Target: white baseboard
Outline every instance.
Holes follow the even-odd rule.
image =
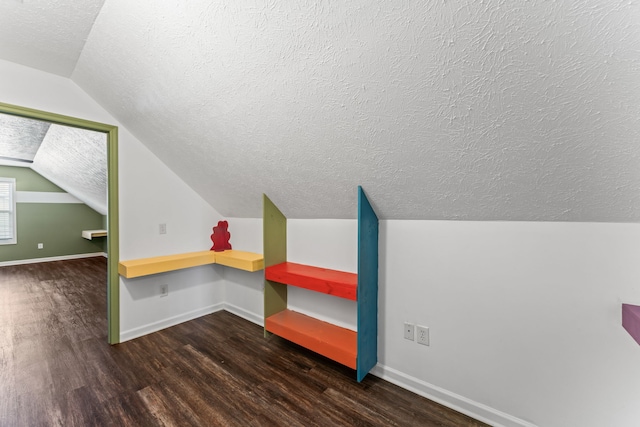
[[[262,316],[259,316],[254,313],[250,312],[235,305],[227,303],[224,303],[224,310],[225,310],[242,318],[260,326],[264,326],[264,321]]]
[[[534,424],[512,416],[483,404],[472,400],[465,397],[405,374],[397,370],[378,364],[372,369],[371,374],[401,387],[435,402],[495,427],[538,427]]]
[[[495,427],[538,427],[534,424],[512,416],[485,405],[408,375],[395,369],[379,364],[372,369],[371,374],[421,396]],[[225,310],[255,324],[263,326],[263,317],[232,304],[226,303],[220,303],[208,307],[136,328],[120,333],[120,341],[124,342],[192,319],[219,311]]]
[[[253,323],[263,326],[263,321],[262,317],[231,304],[219,303],[204,308],[185,313],[169,318],[131,329],[127,331],[121,331],[120,336],[120,343],[127,341],[188,321],[223,310],[227,311]]]
[[[456,394],[403,373],[397,370],[378,364],[372,369],[371,374],[433,401],[495,427],[538,427],[534,424],[512,416],[480,403]],[[263,326],[263,317],[232,304],[224,303],[224,309],[255,324]]]
[[[219,303],[213,305],[175,316],[125,331],[120,331],[120,343],[125,342],[166,328],[216,312],[224,309],[224,303]]]
[[[0,267],[6,266],[19,265],[38,263],[47,262],[68,260],[86,258],[101,256],[106,257],[106,253],[102,252],[98,252],[96,253],[78,254],[61,256],[30,259],[16,260],[0,262]]]

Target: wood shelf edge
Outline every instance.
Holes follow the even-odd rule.
[[[93,238],[102,237],[106,237],[107,235],[107,230],[101,229],[97,229],[95,230],[82,230],[82,237],[88,240],[92,240]]]
[[[270,332],[351,368],[356,370],[357,350],[357,332],[287,309],[273,315],[265,319],[265,329]]]
[[[234,268],[240,269],[253,272],[263,269],[264,263],[262,255],[249,252],[233,250],[218,252],[208,250],[203,251],[171,255],[137,259],[125,261],[120,261],[118,268],[118,273],[125,278],[133,278],[171,271],[187,268],[216,263]]]
[[[195,252],[171,255],[130,260],[126,261],[120,261],[118,269],[119,274],[126,278],[133,278],[176,270],[215,263],[215,253],[208,251]]]
[[[284,262],[265,268],[265,279],[288,285],[302,288],[330,295],[355,301],[357,300],[357,291],[358,275],[354,273],[288,262]]]
[[[226,266],[251,272],[259,271],[264,269],[264,259],[263,255],[257,253],[235,250],[231,249],[220,252],[215,252],[215,263]]]

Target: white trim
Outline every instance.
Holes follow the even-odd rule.
[[[264,320],[262,316],[259,316],[254,313],[250,312],[235,305],[227,303],[223,303],[224,305],[223,309],[246,320],[247,320],[262,327],[264,326]]]
[[[83,204],[83,202],[67,192],[49,192],[27,191],[16,191],[16,203],[49,203],[72,204]]]
[[[15,260],[0,262],[0,267],[18,265],[38,263],[56,261],[57,261],[86,258],[102,256],[106,257],[106,254],[103,252],[99,252],[95,253],[77,254],[60,256],[30,259]]]
[[[452,409],[495,427],[538,427],[534,424],[497,410],[488,406],[434,385],[405,374],[392,368],[377,364],[370,373],[384,380]]]
[[[219,303],[213,305],[178,315],[165,319],[125,331],[120,331],[120,343],[121,343],[173,326],[210,314],[220,311],[224,309],[224,303]]]
[[[17,219],[16,221],[17,214],[16,179],[8,177],[0,177],[0,183],[6,183],[10,184],[9,195],[9,200],[11,205],[10,209],[2,212],[7,212],[10,216],[9,225],[12,236],[10,239],[4,239],[0,240],[0,245],[12,245],[17,244]]]
[[[32,163],[27,162],[19,161],[4,159],[0,159],[0,166],[6,166],[17,167],[30,168],[32,164]]]

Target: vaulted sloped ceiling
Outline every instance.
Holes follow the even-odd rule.
[[[107,139],[104,133],[55,124],[43,121],[4,114],[0,114],[0,165],[28,167],[74,196],[103,215],[107,215]]]
[[[105,0],[0,0],[0,58],[6,60],[68,77],[73,71],[95,19]]]
[[[0,161],[4,161],[10,164],[17,161],[17,165],[26,166],[32,163],[51,125],[49,122],[27,119],[20,117],[4,114],[0,114]]]
[[[107,137],[104,133],[75,128],[67,126],[52,124],[49,129],[35,157],[31,168],[41,175],[73,195],[96,211],[103,215],[107,215]]]
[[[363,185],[380,216],[386,219],[450,219],[481,220],[640,221],[640,5],[634,1],[459,0],[435,1],[207,1],[170,2],[106,0],[87,38],[71,78],[117,118],[200,195],[226,216],[261,217],[261,193],[267,193],[289,218],[351,218],[355,216],[356,185]]]

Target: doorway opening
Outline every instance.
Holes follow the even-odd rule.
[[[0,103],[0,113],[43,121],[66,126],[104,133],[107,138],[107,271],[107,309],[108,341],[111,345],[118,343],[120,339],[119,305],[119,278],[118,273],[119,251],[118,187],[118,130],[116,126],[53,113],[4,103]]]

